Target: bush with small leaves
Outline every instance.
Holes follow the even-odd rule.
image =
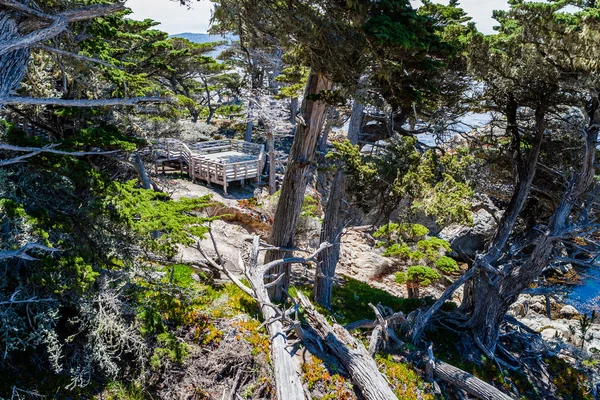
[[[444,255],[437,260],[435,261],[435,265],[438,269],[447,274],[451,274],[455,273],[459,271],[459,268],[457,262],[453,259]]]

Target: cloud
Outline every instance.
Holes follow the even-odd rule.
[[[170,34],[189,32],[198,33],[204,33],[208,30],[212,7],[211,2],[205,1],[193,2],[191,9],[180,5],[179,1],[163,0],[127,0],[126,6],[132,9],[133,13],[130,18],[138,20],[149,18],[161,23],[157,28]]]

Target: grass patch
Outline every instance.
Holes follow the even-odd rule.
[[[391,384],[395,394],[399,399],[406,400],[433,400],[436,398],[431,394],[427,393],[430,389],[430,385],[425,382],[418,374],[414,368],[408,364],[394,361],[393,356],[386,354],[380,354],[375,357],[383,372],[387,377]]]
[[[375,319],[373,311],[368,305],[370,303],[376,305],[380,303],[385,306],[391,307],[395,312],[401,311],[407,313],[413,311],[423,305],[429,305],[434,303],[432,298],[407,299],[394,296],[383,290],[375,288],[366,283],[350,278],[344,277],[342,283],[334,286],[333,290],[332,299],[331,310],[326,310],[316,304],[317,309],[325,315],[333,316],[337,322],[343,325],[355,321],[362,319]],[[305,294],[310,295],[311,287],[298,288]],[[445,311],[452,306],[446,306]],[[290,294],[294,295],[293,290]]]

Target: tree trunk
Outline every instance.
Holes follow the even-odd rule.
[[[305,398],[299,373],[300,369],[297,358],[293,356],[288,348],[290,345],[285,334],[283,324],[277,320],[278,315],[273,307],[264,283],[264,274],[259,267],[257,262],[258,258],[259,237],[255,236],[253,244],[253,249],[250,266],[248,270],[248,276],[255,294],[256,298],[261,306],[261,310],[265,321],[274,321],[266,325],[271,339],[271,353],[273,360],[275,384],[277,392],[277,399],[303,400]]]
[[[276,162],[275,153],[274,136],[269,129],[267,133],[268,143],[268,148],[269,170],[269,195],[273,195],[276,191]]]
[[[507,133],[511,135],[515,173],[517,175],[511,200],[499,223],[494,236],[485,254],[478,256],[474,262],[472,276],[465,284],[463,300],[458,311],[462,319],[469,321],[465,324],[473,330],[474,335],[489,352],[494,352],[499,333],[499,322],[503,319],[507,309],[514,300],[512,296],[506,295],[498,285],[503,286],[509,284],[501,279],[494,284],[488,283],[491,279],[487,273],[499,274],[499,270],[496,264],[502,254],[519,215],[529,195],[536,172],[537,164],[546,127],[545,117],[546,107],[540,104],[535,111],[535,118],[536,122],[535,135],[528,157],[527,164],[522,159],[521,152],[521,143],[517,120],[517,104],[513,101],[509,101],[506,112],[507,116]],[[419,340],[428,320],[443,304],[442,299],[447,298],[446,293],[426,312],[418,316],[415,322],[412,335],[414,340]],[[458,289],[454,284],[445,291]]]
[[[325,125],[323,132],[319,140],[318,147],[318,151],[321,153],[325,153],[327,149],[328,137],[331,130],[334,116],[336,111],[335,106],[330,106],[327,113]]]
[[[322,129],[327,105],[325,101],[313,98],[323,91],[332,89],[332,81],[323,74],[311,71],[308,80],[305,98],[302,108],[303,123],[299,125],[291,148],[288,165],[283,182],[281,193],[269,239],[270,245],[287,248],[293,247],[296,227],[300,214],[305,192],[309,177],[308,173],[313,160],[318,139]],[[273,286],[271,298],[275,301],[281,301],[285,296],[289,283],[290,265],[283,265],[274,273],[287,275],[278,285]],[[284,258],[286,252],[271,250],[265,256],[265,263],[278,259]]]
[[[8,97],[12,91],[16,89],[23,78],[26,70],[30,54],[28,49],[20,49],[0,55],[0,98]],[[0,11],[0,43],[5,42],[9,42],[18,37],[18,27],[10,12],[4,11]]]
[[[209,114],[205,122],[206,124],[210,124],[214,115],[215,111],[215,109],[213,107],[209,106]]]
[[[515,216],[509,215],[507,210],[491,246],[486,254],[477,258],[471,280],[465,288],[463,301],[458,311],[459,317],[465,321],[464,326],[472,332],[476,341],[485,353],[494,354],[499,334],[499,327],[511,305],[543,272],[551,261],[557,246],[567,233],[572,219],[577,220],[572,215],[575,205],[584,204],[594,181],[597,142],[600,119],[600,102],[597,97],[589,111],[590,121],[588,126],[584,131],[585,151],[581,168],[569,185],[553,214],[546,229],[530,242],[533,248],[526,260],[516,267],[510,265],[502,266],[492,265],[488,260],[497,261],[502,252],[501,248],[494,247],[500,244],[504,245],[514,225],[505,226],[516,220]],[[525,199],[515,199],[514,197],[523,196],[522,185],[530,186],[535,169],[536,162],[530,158],[529,162],[528,173],[520,176],[509,210],[513,213],[518,212],[513,204],[524,204]],[[535,156],[538,145],[537,140],[546,125],[542,122],[543,116],[536,112],[537,132],[532,152]],[[527,198],[529,191],[524,194]]]
[[[434,375],[438,378],[466,391],[470,394],[484,400],[511,400],[512,398],[489,384],[474,376],[458,368],[439,360],[435,360]]]
[[[151,189],[152,187],[151,182],[149,178],[142,160],[139,154],[138,152],[134,153],[134,161],[135,167],[137,171],[141,182],[144,189]]]
[[[252,108],[252,103],[251,101],[248,108],[246,129],[244,137],[244,141],[249,142],[253,141],[252,140],[253,125]]]
[[[298,99],[297,97],[293,97],[290,101],[290,122],[292,126],[292,135],[294,135],[296,131],[297,122],[296,119],[298,112]]]
[[[344,203],[346,188],[346,177],[342,168],[339,165],[330,188],[330,192],[325,210],[320,239],[324,242],[335,244],[334,246],[326,250],[319,255],[319,260],[315,277],[315,282],[312,295],[314,300],[328,309],[331,303],[331,299],[336,267],[339,260],[340,248],[341,244],[336,244],[341,241],[341,236],[346,219],[344,215],[345,210]],[[357,144],[362,123],[364,108],[362,103],[355,101],[352,110],[348,133],[348,139],[353,144]]]

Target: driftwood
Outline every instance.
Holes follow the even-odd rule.
[[[199,243],[197,247],[211,266],[224,274],[243,291],[255,299],[260,305],[267,330],[271,339],[271,352],[273,363],[277,396],[278,400],[300,400],[305,398],[304,391],[300,377],[300,369],[297,361],[291,352],[291,346],[287,337],[287,331],[284,327],[284,322],[290,322],[292,327],[296,325],[288,319],[291,310],[282,310],[272,302],[268,294],[268,288],[272,285],[276,285],[285,275],[281,274],[269,284],[265,284],[265,276],[274,269],[284,264],[299,263],[305,264],[315,260],[318,254],[330,246],[323,243],[314,254],[306,258],[292,257],[273,261],[263,265],[258,265],[259,243],[259,237],[255,236],[253,242],[249,265],[245,265],[240,256],[239,262],[252,286],[247,286],[238,278],[224,267],[224,261],[220,255],[212,232],[208,231],[219,260],[218,264],[204,253]]]
[[[430,364],[433,360],[433,372],[434,376],[459,388],[480,399],[489,400],[512,400],[512,398],[498,389],[471,374],[442,361],[435,359],[430,356],[428,360]]]
[[[326,345],[340,360],[349,372],[353,382],[360,390],[366,400],[395,400],[397,399],[389,383],[379,370],[375,361],[364,346],[351,335],[348,331],[338,324],[330,325],[322,314],[318,312],[306,296],[298,292],[299,303],[306,313],[311,327],[318,333],[319,337]]]

